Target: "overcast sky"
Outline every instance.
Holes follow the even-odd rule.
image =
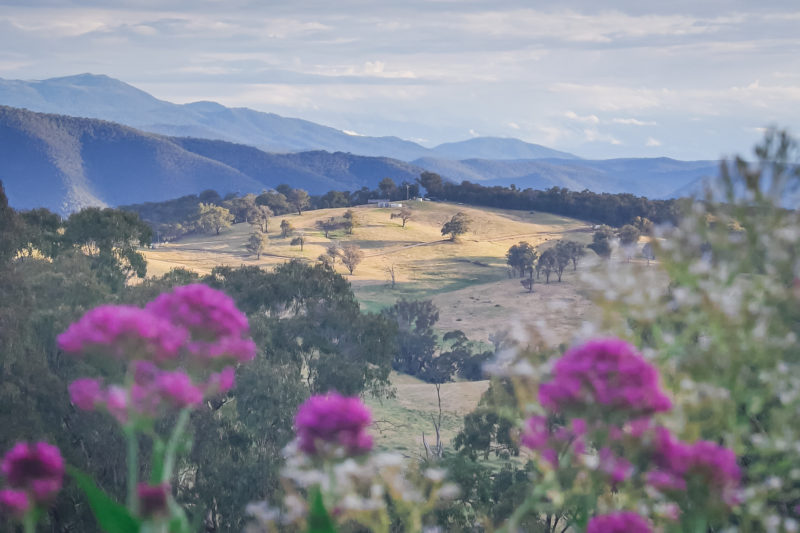
[[[515,137],[588,157],[669,156],[683,159],[714,158],[735,152],[749,152],[764,126],[776,125],[800,132],[800,1],[643,0],[534,2],[453,0],[389,2],[365,0],[310,1],[184,0],[21,0],[0,2],[0,78],[37,79],[89,72],[117,77],[162,99],[180,103],[207,100],[303,118],[359,134],[395,135],[428,145],[480,136]]]

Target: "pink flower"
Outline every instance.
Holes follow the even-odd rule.
[[[212,373],[207,382],[206,387],[206,395],[208,396],[218,394],[223,394],[229,391],[235,385],[235,370],[233,366],[228,366],[218,373]]]
[[[38,442],[34,444],[19,441],[4,457],[0,468],[10,487],[16,489],[32,491],[36,503],[46,503],[60,490],[63,481],[64,465],[63,459],[58,448],[44,442]]]
[[[651,533],[652,529],[644,518],[636,513],[624,511],[603,515],[599,515],[594,517],[589,521],[586,532],[589,533]]]
[[[223,292],[211,288],[203,284],[192,284],[176,288],[170,293],[163,293],[146,306],[147,310],[175,324],[187,328],[194,339],[212,341],[222,337],[240,338],[248,332],[248,321],[244,314],[238,310],[233,300]]]
[[[599,469],[608,475],[613,483],[619,483],[630,477],[633,471],[633,467],[629,461],[622,457],[616,456],[610,448],[606,447],[599,450]]]
[[[601,339],[592,341],[567,351],[555,364],[553,380],[539,387],[539,400],[546,407],[557,412],[572,408],[587,409],[598,404],[614,411],[624,412],[628,416],[645,416],[670,409],[671,401],[661,390],[658,381],[658,372],[628,343],[619,339]]]
[[[128,392],[122,387],[116,385],[112,385],[107,389],[105,397],[105,406],[109,413],[121,424],[125,424],[128,420]]]
[[[165,515],[168,513],[168,500],[170,492],[170,486],[167,482],[157,485],[151,485],[144,483],[139,483],[137,487],[137,493],[140,505],[140,512],[143,517],[148,518]]]
[[[547,418],[542,416],[531,416],[527,421],[521,439],[522,445],[534,450],[539,450],[543,448],[547,445],[550,438],[550,433]]]
[[[104,305],[90,310],[79,320],[71,325],[65,332],[58,336],[59,347],[66,352],[74,354],[91,353],[109,354],[121,359],[150,359],[158,362],[175,359],[186,340],[186,331],[145,310],[131,306]]]
[[[103,402],[103,393],[100,381],[96,379],[82,378],[72,382],[68,388],[71,400],[74,405],[80,409],[85,410],[93,410],[95,407]]]
[[[249,328],[246,316],[238,310],[233,300],[224,293],[202,284],[194,284],[176,288],[170,293],[163,293],[145,307],[148,311],[190,332],[191,339],[186,347],[192,361],[205,366],[217,363],[225,364],[250,361],[254,358],[257,350],[254,342],[249,337]]]
[[[344,397],[334,393],[323,396],[313,396],[300,406],[295,418],[295,425],[300,449],[310,455],[320,455],[326,452],[325,445],[342,446],[348,454],[355,455],[367,452],[372,448],[372,439],[366,432],[366,428],[371,422],[371,413],[358,397]]]
[[[19,490],[6,489],[0,491],[0,512],[15,519],[20,519],[28,512],[31,507],[30,499],[25,491]]]
[[[169,372],[162,372],[156,379],[156,387],[161,397],[170,402],[176,407],[181,408],[199,405],[203,400],[203,392],[194,384],[189,376],[184,372],[180,370]]]

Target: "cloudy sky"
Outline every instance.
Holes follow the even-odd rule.
[[[359,134],[395,135],[428,145],[480,136],[515,137],[589,157],[668,156],[684,159],[714,158],[735,152],[748,152],[766,125],[779,125],[800,134],[800,1],[735,0],[493,1],[456,0],[385,2],[370,0],[254,0],[0,0],[0,78],[39,79],[88,72],[111,75],[173,103],[208,100],[308,119]]]

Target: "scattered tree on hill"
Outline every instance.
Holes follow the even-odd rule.
[[[521,285],[530,292],[533,292],[534,281],[532,275],[528,278],[527,278],[520,280]]]
[[[355,227],[359,225],[359,222],[354,211],[352,209],[348,209],[343,215],[343,219],[342,226],[348,234],[352,234]]]
[[[304,247],[305,241],[306,239],[304,234],[300,233],[290,241],[291,246],[292,245],[299,245],[300,247],[300,251],[302,252]]]
[[[394,289],[396,285],[397,269],[396,265],[393,263],[389,263],[385,265],[384,270],[389,278],[391,284],[391,288]]]
[[[573,265],[573,271],[577,271],[577,263],[586,253],[584,245],[574,241],[559,241],[559,244],[563,247],[563,251],[569,258]]]
[[[336,259],[340,257],[342,253],[342,249],[338,242],[334,241],[329,244],[326,249],[326,256],[329,257],[331,265],[335,267]]]
[[[259,261],[262,254],[268,245],[268,238],[266,234],[260,231],[255,231],[250,236],[246,245],[246,249],[256,256]]]
[[[441,198],[444,191],[444,183],[442,177],[436,173],[428,172],[422,172],[417,181],[426,191],[426,196],[429,197]]]
[[[342,227],[341,222],[337,221],[333,216],[328,219],[320,220],[316,222],[316,226],[323,232],[325,238],[329,238],[329,233],[338,229]]]
[[[647,260],[647,265],[649,266],[651,261],[655,259],[655,256],[652,244],[650,241],[643,246],[641,253],[643,258]]]
[[[620,243],[626,255],[626,261],[629,261],[633,254],[633,252],[641,234],[639,230],[634,225],[627,224],[620,229],[618,235],[620,239]]]
[[[198,207],[197,225],[202,231],[207,232],[213,231],[219,236],[221,229],[231,227],[234,217],[229,210],[223,207],[215,205],[201,203]]]
[[[287,219],[283,219],[280,224],[281,234],[283,238],[286,238],[293,233],[293,227],[292,225]]]
[[[567,241],[560,240],[556,242],[554,249],[555,253],[556,266],[555,271],[558,278],[558,282],[561,282],[564,269],[569,265],[571,258],[571,248]]]
[[[257,211],[256,195],[252,194],[248,194],[240,198],[235,196],[224,201],[222,206],[229,210],[234,217],[234,223],[251,222]]]
[[[544,273],[547,282],[549,285],[549,276],[555,271],[557,271],[558,267],[557,255],[554,248],[550,248],[541,253],[537,263],[538,270]]]
[[[363,259],[364,255],[360,248],[354,244],[348,243],[341,247],[341,260],[351,275],[353,274],[355,269]]]
[[[412,218],[413,214],[412,210],[407,207],[403,207],[400,211],[396,213],[392,213],[390,216],[391,219],[400,218],[402,221],[402,227],[406,227],[406,222]]]
[[[251,224],[258,226],[263,233],[268,233],[268,227],[270,218],[273,214],[272,210],[267,205],[256,205],[249,220]]]
[[[310,198],[306,190],[298,189],[292,189],[287,198],[290,205],[297,211],[298,215],[302,215],[302,210],[310,206]]]
[[[441,233],[443,236],[450,235],[450,240],[455,241],[459,235],[466,233],[469,229],[471,222],[471,220],[467,214],[462,212],[458,212],[448,221],[442,226]]]
[[[519,274],[519,277],[524,277],[527,273],[531,277],[538,253],[530,243],[524,242],[520,242],[510,247],[506,254],[507,263],[513,270]]]
[[[275,215],[282,215],[291,212],[291,207],[285,195],[277,191],[266,191],[256,197],[256,204],[269,207]]]
[[[613,230],[607,226],[602,226],[597,229],[593,235],[593,242],[586,246],[595,252],[599,256],[606,259],[610,258],[612,249],[611,246],[611,240],[614,235]]]

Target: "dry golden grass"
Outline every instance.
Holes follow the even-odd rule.
[[[337,231],[328,240],[315,226],[317,221],[344,214],[345,209],[328,209],[272,218],[270,225],[270,246],[259,262],[244,247],[251,230],[247,224],[239,224],[219,235],[192,236],[145,252],[150,275],[160,275],[175,267],[183,267],[204,274],[219,265],[256,265],[272,267],[294,257],[315,261],[332,240],[351,242],[362,248],[366,257],[352,276],[337,262],[336,269],[348,278],[364,310],[375,311],[392,304],[399,298],[431,298],[440,309],[439,331],[461,329],[472,340],[488,341],[490,335],[518,323],[523,325],[542,319],[554,333],[566,341],[590,310],[590,305],[570,267],[564,274],[564,282],[536,283],[534,293],[528,293],[516,279],[509,279],[504,255],[510,246],[522,240],[546,249],[548,242],[564,238],[586,243],[591,241],[591,228],[583,222],[550,214],[492,209],[480,209],[447,203],[411,202],[414,216],[404,229],[399,219],[391,219],[389,214],[399,210],[367,207],[354,208],[359,225],[351,236]],[[438,413],[435,387],[408,376],[394,374],[392,380],[397,392],[396,398],[381,401],[369,400],[376,422],[374,432],[379,446],[413,455],[423,453],[422,433],[430,444],[433,438],[432,416]],[[488,381],[446,383],[441,388],[443,417],[441,434],[446,446],[461,428],[463,415],[474,409],[488,385]],[[460,210],[473,219],[472,229],[456,242],[444,241],[440,232],[442,224]],[[279,225],[286,218],[307,239],[303,250],[290,244],[291,238],[280,238]],[[390,287],[387,269],[390,265],[396,268],[396,287]],[[542,312],[545,304],[557,311]]]

